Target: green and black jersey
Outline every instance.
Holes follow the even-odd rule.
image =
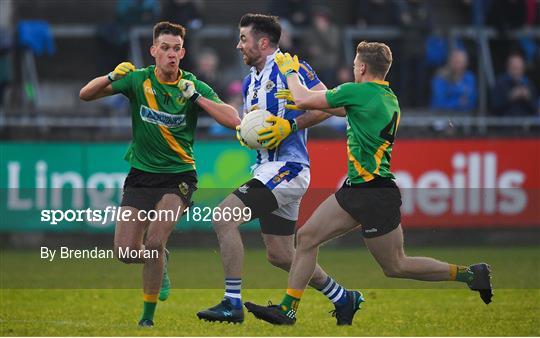
[[[347,129],[348,177],[352,183],[361,183],[370,181],[377,176],[389,178],[394,178],[390,168],[390,163],[393,143],[400,118],[400,110],[397,98],[386,81],[375,81],[360,83],[346,83],[326,92],[326,99],[331,107],[344,107],[346,111]]]
[[[194,82],[196,90],[203,96],[217,103],[222,103],[216,93],[205,83],[196,79],[194,75],[181,69],[179,79],[175,82],[160,82],[155,75],[155,66],[150,66],[146,68],[139,69],[112,83],[114,93],[121,93],[129,98],[131,110],[133,139],[126,154],[125,158],[134,168],[151,173],[180,173],[196,169],[193,151],[194,136],[198,115],[201,109],[198,105],[184,98],[177,84],[180,79],[186,79]]]

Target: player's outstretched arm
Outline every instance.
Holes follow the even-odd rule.
[[[241,121],[238,112],[235,108],[228,104],[215,102],[204,97],[196,91],[194,83],[189,80],[183,79],[179,81],[178,86],[184,97],[194,102],[207,112],[220,124],[234,131]]]
[[[271,116],[266,119],[266,122],[271,123],[271,126],[262,129],[258,131],[259,136],[258,141],[262,143],[266,149],[274,149],[286,138],[292,133],[298,130],[311,127],[327,119],[332,115],[345,116],[345,112],[343,108],[337,108],[322,110],[309,110],[295,119],[291,119],[287,120],[277,116]],[[292,103],[284,105],[286,108],[292,110],[296,110],[301,109],[296,106],[293,98],[289,90],[286,89],[282,90],[278,90],[274,97],[281,99],[285,99]],[[321,82],[312,88],[318,90],[326,90],[326,86]]]
[[[295,55],[293,58],[289,53],[284,54],[278,53],[275,57],[275,61],[281,73],[286,76],[289,89],[298,108],[307,110],[314,109],[326,109],[331,108],[326,99],[326,91],[313,91],[308,89],[301,84],[297,74],[298,73],[299,65],[298,57]],[[332,110],[328,112],[333,114]]]
[[[110,73],[107,75],[98,77],[92,80],[81,89],[79,95],[80,99],[85,101],[89,101],[114,94],[111,83],[115,81],[120,79],[130,72],[135,70],[134,65],[129,62],[122,62]]]
[[[241,120],[240,120],[238,112],[234,107],[228,104],[224,103],[217,103],[213,101],[201,96],[197,101],[198,105],[207,112],[220,124],[230,129],[235,130],[236,126],[240,125]]]
[[[309,128],[320,123],[324,121],[333,115],[344,117],[346,113],[344,107],[335,108],[320,110],[314,109],[308,110],[303,114],[296,118],[296,121],[298,129],[302,129]],[[326,91],[327,88],[322,82],[311,88],[311,91]],[[291,101],[295,102],[294,98],[291,93]]]

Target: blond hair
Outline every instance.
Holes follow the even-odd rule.
[[[368,72],[375,76],[384,78],[388,72],[391,66],[392,62],[392,53],[390,49],[386,44],[378,42],[371,42],[363,41],[358,44],[357,51],[362,62],[368,66]]]

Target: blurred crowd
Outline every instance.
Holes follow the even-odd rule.
[[[446,8],[435,10],[443,2],[420,0],[366,0],[353,2],[348,21],[333,16],[330,7],[310,6],[303,0],[278,0],[273,3],[271,12],[278,15],[290,25],[305,28],[298,51],[314,68],[322,80],[330,86],[352,80],[350,65],[344,63],[342,52],[340,34],[346,27],[367,28],[390,27],[399,29],[400,38],[386,41],[393,48],[394,64],[388,78],[403,107],[414,108],[429,107],[431,111],[453,112],[465,114],[477,111],[479,102],[478,68],[480,55],[476,44],[459,37],[453,39],[449,33],[450,28],[457,26],[471,26],[475,28],[492,27],[500,37],[492,43],[492,57],[496,78],[495,83],[488,87],[488,114],[499,116],[529,116],[540,115],[540,102],[535,84],[540,83],[540,36],[525,36],[518,38],[508,38],[510,32],[518,30],[526,31],[540,26],[540,2],[535,0],[470,0],[454,1]],[[445,12],[445,19],[440,21],[441,11]]]
[[[470,114],[478,110],[480,94],[478,72],[482,55],[474,39],[449,34],[451,28],[457,26],[478,28],[491,27],[501,37],[490,42],[492,63],[495,77],[488,85],[487,114],[495,116],[536,116],[540,114],[540,102],[537,89],[540,79],[540,57],[539,36],[525,34],[529,30],[538,30],[540,19],[540,0],[460,0],[445,2],[445,9],[437,8],[443,2],[422,0],[355,0],[347,2],[347,16],[338,16],[332,7],[333,1],[301,0],[271,0],[259,12],[280,16],[283,30],[280,46],[282,50],[298,54],[315,69],[320,79],[329,87],[353,80],[351,58],[344,55],[343,34],[346,28],[393,28],[399,30],[399,36],[379,39],[390,44],[395,60],[388,79],[398,95],[401,105],[406,108]],[[96,24],[98,45],[104,51],[96,62],[100,72],[107,73],[119,62],[129,58],[129,30],[134,26],[151,25],[160,20],[167,20],[187,26],[190,38],[186,40],[187,57],[182,65],[211,86],[227,101],[237,106],[241,104],[241,80],[243,73],[238,73],[238,64],[221,58],[215,46],[197,38],[197,32],[212,22],[217,14],[206,11],[208,0],[116,0],[114,19],[107,23]],[[18,44],[6,38],[6,19],[0,19],[0,100],[6,87],[13,79],[9,62],[9,50]],[[525,32],[517,37],[510,35],[513,31]]]

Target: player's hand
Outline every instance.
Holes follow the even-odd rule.
[[[242,146],[252,150],[255,149],[251,147],[246,143],[245,143],[241,136],[240,130],[241,132],[240,125],[239,125],[237,126],[236,127],[236,137],[239,142]],[[249,110],[250,111],[245,113],[248,114],[253,111],[259,109],[259,106],[257,105],[252,105]]]
[[[249,145],[244,142],[241,136],[240,131],[240,125],[236,126],[236,137],[239,142],[241,145],[242,146],[248,148],[248,149],[252,149]]]
[[[293,120],[287,120],[280,117],[274,116],[269,116],[265,121],[272,124],[271,126],[262,129],[258,131],[259,136],[258,140],[265,148],[270,149],[274,149],[292,132],[297,130],[296,122]]]
[[[113,71],[108,74],[108,79],[112,82],[120,79],[124,77],[128,73],[136,70],[135,66],[132,63],[128,62],[123,62],[116,66],[116,67]]]
[[[294,99],[289,89],[279,89],[274,95],[275,98],[281,99],[285,99],[288,101],[292,102],[292,104],[287,103],[286,105],[285,103],[285,108],[291,110],[302,110],[299,108],[294,103]]]
[[[286,77],[290,75],[298,72],[299,68],[299,61],[297,55],[293,57],[288,53],[282,54],[284,53],[276,53],[274,60],[278,67],[280,72]]]
[[[196,90],[195,85],[193,81],[182,79],[181,79],[177,85],[181,92],[183,97],[190,100],[194,102],[200,97],[200,95]]]

